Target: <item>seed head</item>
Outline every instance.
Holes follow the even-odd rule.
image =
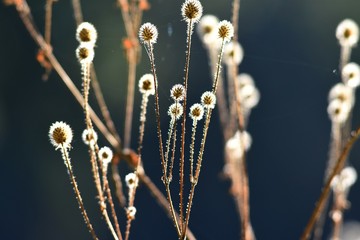
[[[239,99],[242,106],[246,109],[250,109],[256,106],[258,103],[260,99],[260,94],[258,90],[254,85],[249,85],[243,85],[239,90]]]
[[[357,178],[357,173],[355,169],[353,167],[349,166],[347,167],[345,167],[338,175],[334,177],[333,181],[331,182],[331,186],[335,189],[343,191],[347,190],[356,182]]]
[[[87,145],[91,145],[91,146],[93,145],[97,142],[98,136],[96,132],[92,129],[91,130],[85,129],[82,134],[82,138],[83,142]]]
[[[204,15],[200,20],[197,26],[197,32],[200,38],[204,44],[209,46],[214,44],[213,43],[216,41],[218,41],[218,40],[216,31],[219,20],[218,18],[212,15]]]
[[[355,88],[359,86],[360,84],[360,66],[357,64],[352,62],[345,65],[342,70],[342,78],[345,84],[350,87],[353,88]]]
[[[132,189],[138,186],[138,178],[136,174],[134,173],[130,173],[125,176],[125,180],[126,184],[129,189]]]
[[[144,74],[140,79],[138,84],[140,93],[148,95],[153,95],[155,94],[155,90],[154,79],[153,74]]]
[[[234,34],[234,30],[233,26],[229,21],[225,20],[219,22],[218,27],[218,37],[222,39],[226,42],[230,42]]]
[[[333,99],[329,104],[327,110],[330,118],[332,122],[342,124],[348,119],[350,110],[351,108],[349,104],[350,103],[344,102],[338,99]]]
[[[87,22],[83,22],[77,27],[76,34],[76,39],[81,43],[88,43],[94,45],[97,39],[97,32],[94,26],[91,24]]]
[[[203,106],[201,104],[195,103],[197,104],[193,104],[190,108],[190,115],[189,113],[190,117],[194,120],[192,121],[198,121],[202,119],[203,118],[204,110]]]
[[[137,211],[135,207],[133,206],[131,206],[127,208],[127,214],[128,218],[133,219],[131,220],[135,219],[136,211]]]
[[[189,23],[190,19],[193,23],[198,22],[201,17],[203,12],[203,8],[199,0],[186,0],[183,4],[181,10],[181,14],[184,20],[188,21]]]
[[[81,43],[77,49],[76,50],[76,56],[81,64],[91,63],[93,61],[94,57],[94,50],[92,45],[88,43]]]
[[[240,161],[243,155],[243,147],[241,146],[244,146],[244,150],[248,150],[252,144],[252,140],[251,136],[247,131],[243,131],[241,134],[240,131],[237,131],[232,138],[229,139],[226,143],[225,147],[225,151],[228,156],[234,160],[239,161]]]
[[[144,23],[140,28],[139,32],[139,36],[140,42],[144,43],[144,42],[152,44],[156,43],[158,36],[158,31],[155,25],[154,25],[150,23]]]
[[[109,163],[111,163],[113,157],[113,153],[111,149],[110,148],[105,146],[106,147],[102,147],[99,151],[98,155],[100,160],[102,161],[103,165],[107,167]]]
[[[227,43],[224,48],[224,52],[223,59],[224,63],[229,66],[234,65],[232,64],[238,65],[240,64],[243,58],[244,54],[243,49],[239,43],[237,42],[232,42],[234,41]]]
[[[215,108],[216,101],[216,97],[215,94],[209,91],[207,91],[203,93],[201,97],[201,102],[204,108],[211,109]]]
[[[184,99],[185,95],[185,88],[184,86],[180,84],[175,84],[177,85],[174,85],[170,91],[170,95],[172,99],[173,98],[174,101],[182,101]]]
[[[347,86],[342,83],[337,83],[336,85],[332,87],[329,93],[329,98],[328,96],[329,102],[330,102],[337,99],[338,100],[347,104],[350,108],[353,106],[354,102],[355,101],[353,92],[351,88]]]
[[[170,106],[168,110],[168,115],[171,116],[172,119],[176,119],[177,120],[182,116],[183,112],[183,108],[181,104],[174,103],[171,105]]]
[[[344,47],[352,47],[356,45],[358,41],[359,37],[359,28],[357,24],[353,20],[349,19],[344,19],[337,27],[336,32],[336,36],[339,41],[340,45]]]
[[[53,123],[50,128],[49,131],[49,136],[51,144],[56,148],[56,150],[62,147],[67,148],[71,148],[70,144],[72,140],[73,136],[72,130],[71,129],[69,125],[64,122],[60,121],[61,122],[56,121],[58,122]]]

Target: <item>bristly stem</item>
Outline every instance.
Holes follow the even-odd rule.
[[[150,59],[151,69],[152,73],[154,77],[155,99],[155,108],[157,127],[157,131],[159,142],[159,149],[160,155],[163,174],[162,181],[163,179],[166,189],[166,190],[168,201],[170,205],[170,209],[175,227],[179,237],[181,233],[173,204],[170,190],[169,186],[169,182],[168,182],[166,177],[167,175],[167,170],[165,167],[165,162],[163,146],[161,128],[160,117],[159,98],[158,87],[156,71],[152,43],[148,42],[144,44],[146,45],[144,46],[148,48],[148,54]]]
[[[190,162],[190,182],[192,183],[194,180],[194,174],[193,167],[194,155],[195,141],[195,137],[197,126],[197,120],[193,120],[192,131],[191,139],[190,150],[190,158],[189,156]]]
[[[77,183],[74,176],[72,169],[71,164],[66,147],[62,146],[61,149],[62,149],[62,153],[64,160],[65,164],[67,168],[71,183],[73,187],[73,189],[75,193],[76,199],[78,203],[80,210],[82,214],[87,227],[92,236],[93,239],[96,240],[98,239],[94,230],[91,223],[84,206],[80,192],[78,188]]]
[[[349,154],[352,147],[359,137],[360,135],[360,128],[359,126],[352,134],[352,136],[348,141],[344,147],[341,154],[336,163],[329,177],[324,186],[321,194],[316,204],[316,206],[310,218],[300,239],[303,240],[307,240],[319,215],[330,192],[331,188],[331,183],[336,175],[341,171],[342,167],[346,160]]]
[[[184,214],[183,209],[183,202],[184,180],[184,166],[185,150],[185,146],[186,118],[184,113],[182,124],[181,136],[180,163],[180,168],[179,172],[180,176],[179,183],[180,183],[179,196],[179,208],[180,222],[182,226],[184,224],[183,217]],[[183,102],[183,111],[186,112],[187,103],[188,83],[189,69],[190,65],[191,47],[191,41],[193,26],[193,20],[189,18],[189,21],[187,25],[187,37],[186,41],[187,45],[186,50],[185,70],[184,83],[185,92]],[[183,227],[181,226],[182,230],[183,232]]]

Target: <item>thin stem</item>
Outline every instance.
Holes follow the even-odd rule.
[[[45,31],[44,36],[45,34],[45,39],[46,43],[50,45],[51,39],[51,34],[52,16],[52,7],[54,0],[48,0],[46,1],[45,10]]]
[[[175,158],[176,143],[177,137],[177,121],[175,120],[173,127],[173,135],[172,140],[173,138],[172,147],[173,145],[172,149],[171,160],[169,168],[168,179],[169,184],[171,183],[173,174],[173,170]]]
[[[111,164],[112,170],[112,177],[115,184],[115,188],[116,190],[115,194],[116,194],[118,200],[121,207],[125,207],[126,205],[126,199],[122,190],[123,189],[121,180],[117,165],[118,164]]]
[[[192,183],[194,180],[193,164],[194,158],[195,139],[197,124],[197,120],[193,120],[192,131],[191,139],[190,150],[190,182]]]
[[[221,44],[221,48],[220,53],[218,59],[217,66],[216,70],[215,77],[212,88],[213,93],[216,93],[217,91],[218,83],[221,70],[221,64],[223,53],[225,43],[225,39],[223,39]]]
[[[232,24],[234,29],[234,33],[233,40],[234,41],[236,42],[238,37],[238,24],[239,16],[240,4],[240,0],[233,0],[232,13]]]
[[[347,158],[354,143],[356,142],[360,135],[360,126],[357,130],[352,133],[352,136],[348,141],[344,147],[341,154],[336,163],[329,177],[324,186],[321,194],[316,204],[316,206],[302,235],[300,239],[304,240],[308,239],[310,234],[317,219],[331,190],[331,183],[333,179],[341,170],[343,165]]]
[[[181,233],[179,226],[178,221],[176,217],[174,207],[172,201],[169,185],[169,184],[166,177],[167,175],[167,170],[165,167],[165,162],[163,146],[161,128],[160,118],[159,99],[158,87],[156,71],[152,44],[150,42],[145,44],[148,49],[149,57],[150,58],[151,70],[154,77],[155,99],[155,108],[157,127],[157,133],[159,141],[159,149],[163,174],[163,178],[162,178],[166,187],[166,191],[168,200],[170,206],[170,210],[172,215],[173,221],[177,231],[179,237]]]
[[[82,214],[87,227],[92,236],[92,238],[97,240],[98,239],[94,230],[91,223],[84,206],[80,192],[72,170],[71,164],[66,147],[62,146],[61,149],[62,149],[62,153],[64,160],[65,164],[67,168],[70,179],[71,184],[72,184],[76,199],[78,203],[80,210]]]
[[[171,139],[173,135],[173,131],[175,124],[175,119],[171,118],[169,125],[168,136],[166,143],[165,156],[165,168],[169,167],[168,166],[169,153],[170,151]]]

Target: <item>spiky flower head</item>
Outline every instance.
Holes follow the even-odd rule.
[[[139,36],[140,42],[145,43],[153,44],[157,42],[158,35],[158,31],[156,27],[156,26],[151,23],[147,22],[149,23],[144,23],[140,28],[139,32]]]
[[[155,93],[155,89],[154,78],[153,74],[144,74],[140,79],[138,84],[140,93],[148,95],[154,95]]]
[[[201,104],[197,103],[193,104],[190,108],[190,115],[189,113],[190,117],[194,120],[192,121],[198,121],[202,119],[203,118],[204,110],[203,106]]]
[[[172,119],[177,120],[181,117],[183,113],[183,109],[182,105],[177,103],[173,103],[172,106],[171,104],[168,110],[168,115],[171,116]]]
[[[224,20],[220,22],[219,21],[218,28],[218,37],[222,39],[226,42],[230,42],[234,34],[234,30],[233,26],[230,21]]]
[[[49,131],[49,136],[51,144],[56,148],[56,150],[62,147],[66,148],[70,148],[71,146],[70,144],[72,140],[73,136],[72,130],[71,129],[69,125],[64,122],[60,121],[61,122],[57,121],[58,122],[53,123],[50,128]]]
[[[215,108],[216,101],[216,97],[214,93],[209,91],[207,91],[203,93],[201,97],[201,102],[204,108],[211,109]]]
[[[355,88],[359,86],[360,84],[360,66],[357,64],[352,62],[345,65],[342,70],[342,78],[346,85],[352,88]]]
[[[219,20],[216,16],[212,15],[204,15],[200,20],[197,26],[197,32],[199,36],[203,43],[210,46],[211,44],[212,46],[215,41],[218,41],[217,34],[216,32],[219,21]]]
[[[130,173],[125,176],[125,180],[126,184],[129,189],[133,189],[138,186],[138,178],[136,174],[134,173]]]
[[[198,22],[201,17],[203,12],[203,8],[199,0],[186,0],[182,5],[181,10],[181,14],[184,20],[185,20],[188,22],[192,21],[193,23]]]
[[[335,123],[342,124],[348,119],[350,110],[351,108],[349,104],[338,99],[333,99],[329,104],[327,109],[329,116],[330,119]]]
[[[181,84],[177,84],[175,85],[171,88],[170,93],[171,99],[172,97],[174,101],[178,101],[178,102],[183,100],[185,96],[185,87]]]
[[[243,48],[241,46],[238,42],[230,41],[232,42],[227,43],[224,48],[223,62],[227,65],[230,66],[236,64],[234,65],[239,65],[241,62],[243,58],[244,54]]]
[[[103,165],[103,166],[107,167],[111,162],[113,157],[113,153],[111,149],[110,148],[105,146],[106,147],[103,147],[99,150],[98,155],[100,160],[102,161]]]
[[[93,145],[97,142],[98,136],[96,132],[92,129],[88,130],[89,129],[85,129],[82,134],[82,138],[83,142],[87,145]]]
[[[97,32],[95,28],[92,24],[87,22],[83,22],[77,27],[76,34],[76,39],[81,43],[88,43],[93,45],[96,43],[97,37]]]
[[[135,216],[137,211],[135,207],[133,206],[131,206],[127,208],[127,217],[133,220],[134,218],[135,220]]]
[[[90,63],[93,61],[94,57],[94,52],[93,45],[92,45],[88,43],[81,43],[77,49],[76,50],[76,56],[78,60],[81,64],[85,64]]]
[[[340,45],[344,47],[352,47],[356,45],[358,41],[359,37],[359,28],[357,24],[357,23],[350,19],[346,19],[339,23],[337,27],[336,32],[336,36],[339,41]]]

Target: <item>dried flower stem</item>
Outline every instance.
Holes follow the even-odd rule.
[[[67,168],[71,183],[73,187],[74,193],[75,191],[75,196],[87,227],[92,236],[92,238],[97,240],[98,239],[94,230],[91,223],[84,206],[80,192],[78,188],[78,186],[73,173],[71,164],[66,147],[62,146],[62,154],[65,164]]]
[[[340,156],[337,161],[329,177],[324,186],[321,194],[316,204],[316,206],[310,218],[300,239],[304,240],[308,239],[311,232],[315,223],[318,218],[319,214],[322,210],[324,206],[324,204],[330,192],[331,188],[331,183],[335,176],[341,171],[342,167],[346,160],[354,143],[356,142],[360,135],[360,127],[353,132],[351,137],[346,144],[343,149]]]
[[[197,121],[193,121],[192,130],[191,140],[190,149],[190,180],[191,184],[194,180],[194,173],[193,169],[194,155],[195,141],[195,137],[197,125]]]
[[[169,184],[171,183],[173,174],[173,170],[175,158],[176,143],[177,137],[177,122],[175,122],[173,126],[173,135],[172,139],[173,139],[172,147],[172,151],[171,160],[169,168],[168,179]]]
[[[51,39],[51,35],[52,17],[52,6],[54,2],[54,0],[48,0],[46,1],[45,10],[45,34],[44,32],[45,37],[45,41],[50,45]]]

